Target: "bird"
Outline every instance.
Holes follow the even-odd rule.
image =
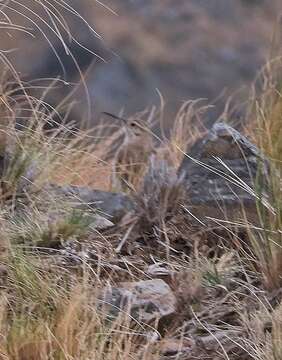
[[[132,191],[136,191],[141,183],[149,162],[150,157],[155,151],[153,138],[153,134],[151,130],[142,119],[126,119],[104,111],[104,114],[122,122],[124,133],[124,139],[114,156],[113,167],[112,186],[114,190],[120,190],[124,192]]]

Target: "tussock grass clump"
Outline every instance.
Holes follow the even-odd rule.
[[[73,276],[61,268],[61,272],[46,272],[41,260],[33,255],[27,255],[22,252],[12,253],[8,264],[6,288],[13,292],[8,297],[2,290],[1,301],[1,308],[0,327],[2,336],[0,342],[1,356],[10,359],[68,359],[75,358],[79,359],[98,358],[118,359],[122,356],[132,356],[136,351],[135,345],[130,339],[137,335],[128,329],[129,319],[125,316],[111,323],[107,322],[103,314],[97,310],[95,288],[89,282],[87,272],[81,279]]]
[[[149,167],[148,172],[145,174],[142,187],[139,196],[140,206],[143,210],[145,218],[144,221],[149,224],[151,222],[161,224],[178,211],[179,205],[184,198],[185,194],[185,188],[181,178],[178,177],[174,169],[168,165],[168,163],[164,160],[157,160],[156,158],[152,158]]]
[[[26,208],[20,212],[23,214],[11,219],[10,229],[9,230],[13,243],[29,246],[52,248],[60,246],[70,239],[79,239],[87,234],[89,227],[93,221],[91,217],[81,211],[72,209],[67,209],[67,204],[63,203],[59,213],[59,209],[55,212],[48,208],[46,209],[47,213],[36,209],[32,212]]]
[[[269,158],[269,169],[268,178],[262,180],[268,183],[268,188],[270,203],[271,207],[267,207],[260,201],[257,202],[257,209],[260,221],[260,228],[256,228],[249,227],[249,234],[251,242],[251,246],[255,257],[255,268],[259,269],[266,287],[270,289],[278,289],[282,284],[282,279],[281,275],[282,269],[282,240],[281,236],[282,222],[282,192],[281,179],[282,149],[281,145],[282,125],[281,108],[282,110],[282,99],[280,89],[281,59],[279,58],[267,64],[261,76],[263,86],[263,90],[261,94],[255,98],[252,106],[253,116],[251,124],[252,128],[251,132],[254,140],[262,151]],[[262,190],[257,188],[258,198],[263,196]],[[259,173],[258,178],[266,177],[266,174]]]

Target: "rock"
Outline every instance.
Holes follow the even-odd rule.
[[[268,165],[267,161],[255,146],[236,130],[224,123],[220,122],[215,124],[206,136],[195,144],[190,153],[189,156],[185,156],[178,173],[184,176],[188,190],[188,195],[187,208],[195,217],[204,221],[209,217],[232,221],[238,221],[242,216],[242,209],[244,209],[248,218],[252,221],[257,221],[256,197],[258,185],[265,201],[267,201],[267,185]],[[260,175],[258,178],[258,170],[260,169]]]
[[[103,305],[103,310],[109,315],[115,317],[122,311],[127,312],[135,319],[141,322],[148,323],[172,315],[176,312],[176,298],[169,286],[162,280],[157,279],[152,280],[145,280],[145,281],[121,283],[118,287],[109,287],[104,290],[101,298]]]
[[[120,193],[107,192],[93,189],[88,187],[83,187],[68,185],[70,186],[60,186],[51,184],[46,188],[47,192],[59,196],[59,197],[64,196],[72,201],[74,207],[78,209],[97,212],[104,218],[115,224],[119,222],[124,216],[135,208],[135,204],[127,195]]]
[[[164,356],[165,357],[176,356],[185,353],[187,354],[191,349],[194,345],[194,341],[190,339],[184,338],[182,339],[166,338],[161,341],[160,346],[160,354]]]
[[[171,269],[169,269],[166,263],[155,263],[153,264],[148,266],[146,273],[151,277],[156,278],[154,277],[163,278],[172,277],[175,273],[176,272]]]
[[[97,214],[96,214],[94,218],[92,224],[91,222],[91,227],[93,226],[95,229],[100,230],[104,230],[109,228],[115,225],[109,220]]]

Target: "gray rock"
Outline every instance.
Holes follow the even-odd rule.
[[[93,227],[98,230],[104,230],[109,228],[115,225],[109,220],[97,214],[96,214],[94,218],[92,224],[91,222],[91,227]]]
[[[176,298],[169,286],[162,280],[157,279],[150,280],[128,283],[122,283],[117,287],[109,287],[104,290],[100,300],[101,300],[102,308],[109,317],[109,315],[115,318],[122,311],[130,314],[136,320],[146,323],[172,315],[176,312]]]
[[[245,209],[247,217],[253,221],[257,221],[256,197],[261,195],[266,203],[268,199],[267,194],[268,165],[267,161],[255,146],[236,130],[224,123],[216,123],[205,137],[196,142],[189,155],[185,157],[180,167],[179,172],[185,179],[188,190],[188,208],[191,213],[198,218],[204,219],[210,217],[235,221],[242,217],[242,209]]]
[[[153,278],[157,277],[160,278],[165,277],[165,278],[173,276],[175,273],[175,271],[169,268],[166,263],[155,263],[153,264],[148,266],[147,270],[146,271],[149,276]]]
[[[107,192],[93,189],[92,188],[75,186],[60,186],[52,184],[53,185],[48,185],[48,193],[52,193],[56,196],[64,196],[72,201],[73,206],[78,209],[84,209],[91,212],[92,211],[98,212],[102,217],[107,219],[113,223],[117,223],[128,213],[133,210],[135,206],[133,201],[127,195],[120,193]]]

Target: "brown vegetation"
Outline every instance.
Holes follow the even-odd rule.
[[[136,212],[128,212],[120,221],[100,231],[91,223],[95,214],[77,208],[64,197],[54,193],[49,183],[86,185],[100,189],[112,190],[110,180],[112,173],[111,155],[119,145],[121,130],[113,131],[103,124],[90,132],[76,129],[63,121],[56,128],[56,109],[46,106],[44,98],[36,99],[26,94],[24,85],[17,77],[13,81],[21,90],[20,96],[10,91],[4,79],[1,88],[2,105],[9,116],[1,124],[3,155],[3,173],[1,177],[0,252],[0,359],[14,360],[129,359],[157,360],[174,359],[238,359],[275,360],[281,358],[281,270],[281,146],[279,136],[282,124],[280,115],[281,100],[279,72],[268,64],[262,93],[255,95],[250,111],[252,137],[270,159],[269,183],[270,204],[264,205],[259,187],[252,190],[257,194],[257,211],[260,224],[255,226],[246,220],[243,224],[219,223],[212,227],[195,225],[182,206],[187,190],[177,172],[184,155],[206,130],[200,121],[206,109],[196,102],[186,102],[178,113],[169,137],[162,134],[156,140],[155,154],[145,165],[146,175],[138,180],[139,187],[128,186],[128,192],[138,205]],[[175,295],[177,310],[172,318],[157,319],[152,323],[143,323],[127,312],[120,311],[115,318],[110,318],[101,305],[101,291],[108,285],[118,286],[119,282],[129,282],[162,278]],[[162,124],[163,108],[139,115],[145,120],[150,118]],[[281,59],[276,59],[272,64],[281,65]],[[21,124],[21,128],[15,128],[16,120]]]

